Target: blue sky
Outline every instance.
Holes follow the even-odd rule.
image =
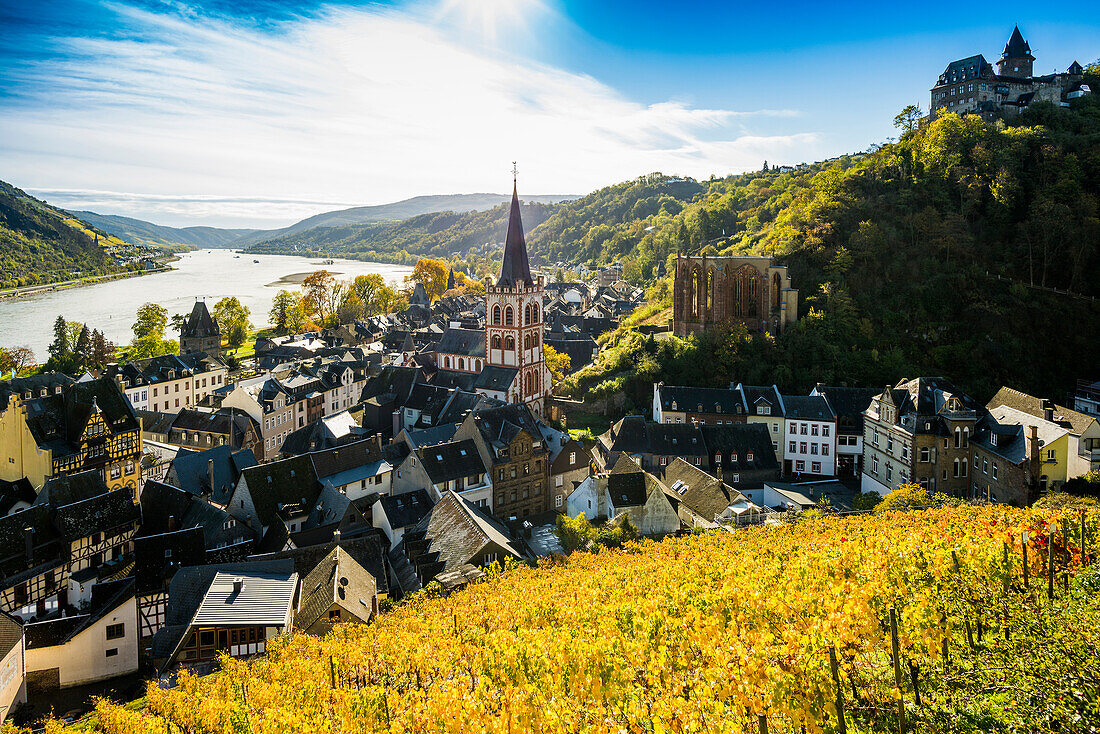
[[[578,193],[652,171],[703,177],[755,169],[766,159],[773,163],[811,161],[864,149],[893,135],[890,119],[906,103],[928,104],[928,89],[949,61],[979,52],[995,61],[1015,22],[1020,24],[1043,73],[1100,57],[1100,7],[1090,4],[982,3],[905,5],[626,0],[422,0],[358,3],[133,0],[0,1],[0,178],[69,208],[85,208],[175,225],[278,226],[327,209],[392,201],[419,194],[507,190],[511,160],[519,160],[521,192]]]

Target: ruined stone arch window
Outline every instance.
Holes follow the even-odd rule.
[[[706,292],[705,296],[706,300],[706,312],[709,314],[713,312],[714,304],[714,267],[708,269],[706,276]]]
[[[759,292],[758,277],[755,268],[747,264],[740,267],[733,275],[733,316],[740,318],[755,318],[759,316],[759,308],[758,304]]]
[[[508,305],[504,310],[504,322],[506,326],[514,326],[514,314],[512,306]]]
[[[692,296],[691,307],[691,313],[694,317],[699,315],[699,272],[698,268],[694,268],[692,273],[691,282],[691,292]]]
[[[498,325],[501,323],[501,310],[499,305],[495,305],[493,308],[492,317],[492,323]]]
[[[773,307],[777,309],[780,307],[781,281],[779,273],[775,273],[773,277]]]

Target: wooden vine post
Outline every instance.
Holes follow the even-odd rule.
[[[890,607],[890,614],[891,640],[895,679],[898,695],[898,726],[899,734],[904,733],[904,705],[903,682],[901,670],[899,638],[897,628],[897,615],[895,607]]]
[[[1025,590],[1029,589],[1029,568],[1027,544],[1028,536],[1026,531],[1021,534],[1022,553],[1023,571],[1023,581]]]
[[[1079,512],[1080,523],[1079,528],[1079,535],[1080,539],[1079,543],[1080,549],[1081,565],[1083,566],[1087,565],[1086,538],[1085,521],[1086,523],[1086,512],[1083,507]]]
[[[1053,600],[1054,596],[1054,531],[1048,532],[1047,547],[1047,580],[1048,600]]]
[[[835,645],[830,645],[828,651],[829,651],[830,667],[836,691],[836,705],[838,720],[838,730],[839,734],[846,734],[846,724],[844,710],[843,690],[839,675],[839,670],[836,656]]]

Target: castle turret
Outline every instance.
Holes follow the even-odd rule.
[[[1033,66],[1035,59],[1031,52],[1029,44],[1025,41],[1017,25],[1014,29],[997,63],[997,74],[1006,77],[1025,79],[1033,76]]]

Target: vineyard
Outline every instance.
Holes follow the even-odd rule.
[[[507,569],[446,598],[423,594],[367,626],[342,626],[323,639],[298,634],[252,662],[226,660],[222,673],[199,679],[181,673],[177,689],[149,688],[146,708],[136,712],[102,702],[90,727],[103,732],[480,732],[504,734],[523,732],[862,732],[1021,731],[1094,732],[1100,728],[1100,576],[1088,562],[1094,552],[1098,519],[1072,510],[1050,511],[966,507],[842,518],[809,518],[785,525],[638,543],[528,568]]]

